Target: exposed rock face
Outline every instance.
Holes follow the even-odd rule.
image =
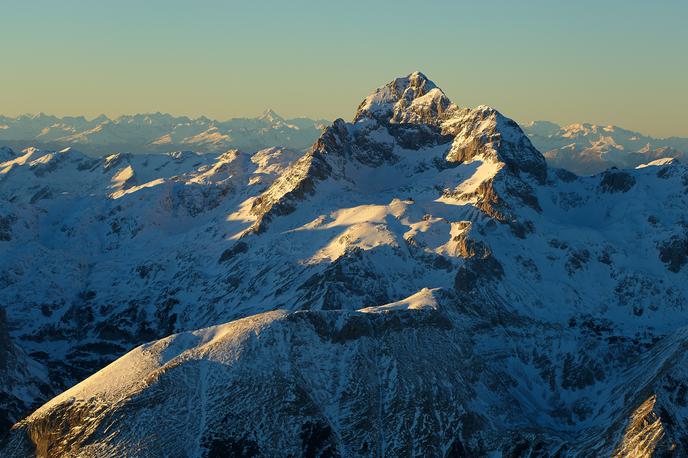
[[[343,146],[348,143],[348,131],[343,121],[338,120],[330,127],[326,128],[323,134],[312,148],[283,174],[276,179],[270,187],[253,201],[250,212],[258,217],[253,229],[258,232],[262,231],[266,223],[274,216],[285,215],[295,210],[295,202],[303,199],[314,192],[316,183],[329,177],[332,172],[332,168],[324,155],[329,152],[342,154]]]
[[[404,78],[398,78],[371,94],[360,104],[354,117],[354,123],[358,122],[365,118],[372,118],[382,123],[405,124],[439,125],[442,120],[458,109],[433,82],[420,72],[415,72]]]
[[[635,178],[627,172],[614,170],[603,172],[600,187],[606,192],[628,192],[635,183]]]
[[[222,155],[113,156],[95,161],[72,150],[52,153],[29,149],[0,165],[0,215],[13,215],[10,240],[0,242],[0,302],[6,305],[13,352],[50,375],[53,390],[66,389],[126,353],[114,363],[49,402],[16,426],[0,454],[63,456],[183,455],[188,456],[607,456],[632,450],[685,454],[688,373],[684,370],[688,296],[683,253],[688,175],[685,165],[669,161],[588,178],[549,168],[516,123],[488,107],[458,108],[421,73],[393,81],[364,99],[353,123],[337,120],[304,155],[274,148],[251,155],[230,151]],[[24,401],[47,400],[50,394],[32,394]],[[13,421],[26,412],[26,407],[13,406]]]
[[[480,106],[473,110],[464,110],[461,115],[451,117],[443,125],[444,132],[455,137],[452,147],[447,157],[448,162],[462,162],[469,161],[479,156],[486,157],[491,157],[503,163],[513,172],[525,172],[536,178],[541,184],[547,178],[547,168],[544,157],[532,145],[530,141],[517,124],[490,107]]]
[[[633,412],[628,425],[624,433],[622,441],[614,453],[613,457],[652,457],[659,442],[664,438],[665,434],[661,419],[653,409],[656,402],[656,396],[652,395]],[[673,451],[670,446],[665,452],[672,453]]]

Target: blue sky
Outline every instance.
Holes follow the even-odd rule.
[[[393,78],[419,69],[436,82],[460,106],[491,105],[516,120],[547,119],[562,123],[583,122],[612,123],[658,136],[688,135],[688,40],[685,24],[688,4],[685,0],[630,1],[350,1],[346,2],[284,1],[84,1],[3,0],[0,32],[2,64],[0,72],[0,113],[9,115],[41,111],[61,115],[84,114],[88,116],[157,111],[224,118],[256,115],[269,106],[284,115],[350,119],[362,97]]]

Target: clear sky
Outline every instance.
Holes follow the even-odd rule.
[[[13,115],[26,112],[89,116],[158,111],[223,119],[239,116],[254,116],[269,107],[284,115],[350,119],[361,99],[376,87],[417,69],[426,73],[460,106],[491,105],[518,121],[545,119],[561,123],[582,122],[611,123],[657,136],[688,135],[688,0],[569,0],[394,1],[150,0],[2,0],[0,28],[0,114]]]

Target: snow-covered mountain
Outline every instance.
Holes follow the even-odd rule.
[[[547,121],[536,121],[524,125],[524,130],[534,145],[542,152],[551,166],[566,169],[578,174],[587,175],[599,173],[612,167],[623,168],[633,168],[657,159],[669,157],[682,159],[688,157],[688,138],[674,137],[658,139],[615,126],[603,126],[592,124],[574,124],[563,127]]]
[[[319,136],[328,121],[303,118],[284,119],[272,110],[267,110],[258,118],[237,118],[219,122],[205,117],[192,118],[159,113],[128,115],[110,119],[103,115],[91,120],[80,117],[57,117],[43,114],[14,117],[0,116],[0,140],[4,145],[22,148],[29,146],[60,149],[73,147],[93,155],[117,152],[150,153],[189,149],[199,152],[221,152],[233,148],[252,152],[276,145],[302,150],[308,148]]]
[[[0,168],[0,300],[7,314],[6,347],[16,348],[35,367],[20,381],[40,387],[44,370],[54,393],[69,387],[16,425],[0,451],[5,456],[321,456],[641,456],[688,453],[685,346],[687,341],[688,168],[675,160],[658,160],[637,168],[584,177],[550,167],[517,124],[490,107],[460,108],[421,73],[392,81],[364,99],[351,123],[335,120],[305,154],[274,148],[251,154],[232,151],[217,156],[188,153],[90,158],[70,149],[51,153],[33,149],[10,153]],[[36,401],[35,395],[14,389],[16,376],[3,389],[19,416]]]
[[[219,121],[202,117],[198,118],[180,117],[159,113],[128,115],[110,119],[103,115],[88,121],[82,116],[60,118],[44,114],[13,117],[0,116],[0,141],[3,145],[23,149],[30,146],[57,150],[72,147],[93,156],[118,152],[147,153],[158,153],[176,150],[190,150],[206,153],[220,153],[232,148],[252,152],[277,145],[296,150],[305,150],[317,139],[328,121],[304,118],[284,119],[272,110],[267,110],[258,118],[237,118],[226,121]],[[631,168],[665,157],[684,158],[688,153],[688,138],[673,137],[661,139],[655,138],[614,126],[602,126],[591,124],[574,124],[563,127],[547,121],[525,123],[523,129],[536,148],[542,151],[550,166],[567,169],[577,174],[588,175],[599,173],[612,167]],[[4,155],[0,150],[0,161]]]

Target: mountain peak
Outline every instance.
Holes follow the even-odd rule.
[[[527,136],[516,122],[502,114],[494,108],[485,105],[481,105],[469,110],[463,110],[445,121],[442,126],[443,132],[454,136],[452,147],[446,158],[451,162],[461,162],[473,160],[477,156],[491,156],[500,162],[504,163],[513,171],[524,171],[537,178],[540,182],[544,181],[547,175],[547,166],[544,157],[532,144]]]
[[[95,118],[91,121],[94,124],[99,124],[108,121],[110,121],[110,118],[104,114],[101,114]]]
[[[284,118],[282,117],[272,109],[268,108],[257,118],[271,123],[280,122],[284,122]]]
[[[367,96],[359,106],[354,119],[354,123],[364,119],[375,119],[384,123],[439,124],[444,113],[454,106],[441,89],[436,86],[434,82],[427,78],[423,73],[417,71],[404,77],[397,78]]]
[[[423,128],[410,135],[408,129],[391,129],[390,133],[407,149],[414,149],[425,144],[421,139],[428,139],[421,132],[425,131],[436,132],[429,137],[435,142],[447,141],[453,136],[452,146],[447,158],[450,162],[468,162],[478,156],[493,157],[496,161],[505,163],[511,171],[526,171],[541,181],[546,178],[546,163],[541,153],[534,148],[517,123],[503,115],[493,108],[483,105],[470,109],[460,109],[429,79],[422,72],[415,72],[401,78],[397,78],[370,94],[359,106],[353,124],[373,121],[389,127],[395,124],[415,125]]]

